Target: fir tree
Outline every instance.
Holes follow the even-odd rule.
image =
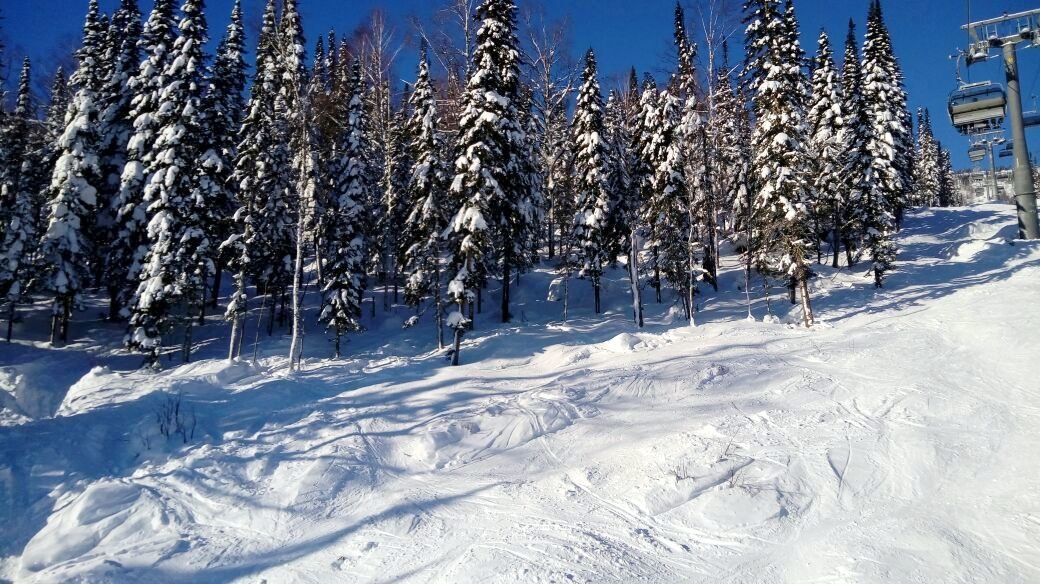
[[[847,204],[845,170],[848,148],[845,127],[845,114],[842,108],[844,100],[828,36],[821,30],[818,42],[818,50],[814,60],[812,83],[812,96],[808,113],[809,151],[812,168],[811,187],[818,259],[822,263],[822,247],[819,243],[820,238],[829,234],[833,253],[832,265],[837,268],[843,234],[845,210]]]
[[[866,178],[866,191],[863,201],[865,247],[870,253],[875,286],[882,287],[885,274],[895,259],[896,249],[893,239],[904,206],[907,186],[904,171],[905,160],[902,146],[907,128],[903,127],[902,112],[905,107],[905,97],[882,17],[879,1],[875,0],[871,3],[863,52],[863,97],[869,128],[866,150],[870,163]]]
[[[939,196],[941,184],[940,152],[931,127],[930,116],[927,109],[918,109],[918,120],[917,147],[914,184],[916,189],[915,197],[913,202],[919,205],[934,205],[939,204]]]
[[[133,121],[134,132],[127,144],[126,162],[121,176],[119,192],[114,201],[115,237],[108,255],[108,283],[121,287],[116,297],[122,316],[129,317],[129,303],[138,288],[144,259],[148,249],[148,227],[151,217],[144,194],[148,168],[154,160],[156,151],[154,144],[158,136],[159,123],[158,110],[162,102],[161,93],[164,85],[162,75],[169,65],[175,40],[174,0],[157,0],[141,34],[140,45],[144,56],[137,73],[128,83],[127,90],[133,93],[130,116]]]
[[[151,158],[145,169],[144,201],[148,204],[148,251],[143,264],[140,282],[131,303],[130,330],[125,341],[128,347],[146,352],[152,364],[157,364],[163,341],[178,320],[185,324],[183,359],[188,362],[192,346],[192,324],[204,301],[205,284],[213,271],[214,244],[209,238],[204,227],[211,210],[213,185],[206,171],[211,161],[207,159],[202,102],[204,83],[204,61],[203,48],[208,39],[203,0],[185,0],[181,8],[180,36],[175,40],[167,66],[163,73],[158,106],[155,116],[156,137]],[[182,303],[185,311],[183,319],[172,313]]]
[[[256,54],[256,68],[244,119],[239,133],[233,180],[238,198],[238,207],[234,215],[233,233],[221,246],[223,252],[229,255],[231,265],[236,271],[234,282],[235,290],[228,302],[226,317],[233,322],[228,358],[235,359],[240,354],[247,303],[247,285],[250,278],[254,278],[269,292],[271,278],[265,267],[267,239],[265,229],[261,229],[262,214],[266,208],[268,195],[277,184],[274,154],[278,138],[274,132],[275,101],[279,72],[276,60],[276,0],[268,0],[263,16]]]
[[[594,291],[594,310],[598,315],[601,311],[601,281],[604,264],[610,262],[609,225],[611,213],[610,195],[607,182],[610,160],[605,139],[604,109],[594,53],[591,49],[586,54],[581,86],[579,90],[572,129],[572,142],[577,202],[574,220],[574,236],[578,247],[582,275],[590,280]]]
[[[866,145],[870,135],[870,124],[863,99],[863,79],[854,22],[850,19],[846,38],[841,76],[842,96],[842,110],[845,116],[846,148],[843,174],[845,178],[844,190],[847,199],[843,209],[841,243],[846,252],[847,265],[853,266],[861,253],[856,249],[862,247],[862,235],[865,231],[864,201],[868,190],[868,174],[871,164]]]
[[[233,177],[234,163],[237,153],[237,134],[240,127],[245,107],[243,95],[246,83],[245,38],[240,0],[236,0],[226,32],[218,47],[209,91],[204,100],[206,151],[205,161],[201,170],[210,179],[209,192],[211,199],[206,205],[213,211],[206,219],[206,231],[211,242],[222,242],[231,236],[234,225],[233,218],[238,198]],[[210,305],[216,306],[223,269],[231,257],[225,247],[216,254],[215,274],[211,289]]]
[[[96,221],[92,234],[99,279],[104,281],[109,294],[109,320],[119,318],[121,294],[126,286],[124,266],[113,262],[112,247],[119,247],[117,218],[121,176],[127,161],[127,147],[134,130],[131,111],[134,92],[128,86],[140,67],[141,16],[136,0],[122,0],[118,9],[114,12],[108,34],[109,42],[106,59],[109,69],[99,96],[100,117],[99,124],[100,148],[100,165],[103,181],[100,187]]]
[[[694,98],[696,86],[696,64],[697,48],[695,44],[690,41],[686,28],[684,9],[678,0],[675,7],[674,32],[673,36],[677,57],[677,71],[676,75],[678,94],[679,99]]]
[[[72,310],[78,305],[89,274],[90,246],[84,230],[89,228],[97,200],[98,187],[101,183],[98,161],[98,137],[97,133],[98,111],[97,98],[99,86],[98,63],[103,45],[97,3],[91,0],[84,29],[83,45],[77,53],[78,67],[70,81],[75,90],[65,117],[65,127],[56,144],[56,160],[47,194],[48,201],[48,216],[46,232],[42,234],[41,249],[43,287],[54,296],[51,343],[68,341]]]
[[[808,230],[806,205],[807,175],[804,117],[804,89],[806,85],[797,47],[797,31],[789,11],[781,12],[775,0],[749,0],[745,4],[748,44],[748,71],[756,121],[752,136],[753,167],[755,173],[751,247],[761,271],[785,274],[790,279],[792,288],[801,291],[804,321],[807,327],[813,324],[807,285],[809,270],[806,264]]]
[[[453,361],[457,362],[458,346],[463,330],[470,325],[469,319],[461,317],[471,295],[498,266],[502,279],[502,320],[508,322],[510,318],[510,276],[523,250],[521,235],[530,212],[528,163],[524,159],[529,153],[522,116],[517,106],[520,95],[519,52],[515,31],[516,7],[512,0],[485,0],[477,10],[477,17],[481,24],[478,31],[473,70],[467,84],[464,112],[460,120],[456,174],[450,190],[461,204],[449,227],[452,233],[454,277],[448,291],[461,309],[448,319],[456,332],[456,346]]]
[[[346,126],[334,168],[334,186],[330,203],[332,218],[329,237],[331,252],[323,269],[326,281],[324,289],[324,307],[319,319],[335,333],[335,357],[340,357],[341,337],[348,332],[361,329],[361,304],[366,282],[364,264],[366,245],[364,234],[365,211],[362,202],[370,198],[373,187],[369,170],[366,164],[365,110],[363,96],[366,88],[362,78],[360,61],[355,61],[353,67],[352,94],[347,102],[343,120]]]
[[[36,217],[38,210],[33,189],[33,166],[40,164],[35,151],[30,129],[33,119],[30,88],[31,66],[30,59],[25,57],[21,71],[16,106],[4,130],[3,140],[6,153],[4,163],[7,169],[0,185],[0,200],[8,206],[9,212],[4,219],[5,228],[0,237],[0,305],[7,304],[7,341],[10,342],[17,304],[28,290],[28,284],[31,279],[30,264],[38,237]]]
[[[661,145],[656,141],[661,123],[659,100],[661,95],[652,77],[646,74],[640,96],[639,108],[634,125],[635,162],[631,178],[639,191],[641,229],[649,242],[658,241],[658,227],[654,222],[645,220],[645,206],[654,196],[654,177],[656,168],[663,157]],[[655,288],[657,302],[662,303],[661,288],[662,282],[658,248],[654,243],[650,243],[650,255],[648,268],[652,273],[650,284]]]
[[[446,199],[447,174],[443,154],[444,142],[439,130],[437,104],[431,80],[425,43],[422,48],[417,79],[411,97],[412,116],[409,122],[412,141],[410,146],[413,162],[408,189],[410,210],[402,231],[401,246],[406,278],[406,299],[410,306],[418,306],[423,297],[433,295],[438,344],[438,348],[443,348],[442,251],[442,234],[447,226]]]

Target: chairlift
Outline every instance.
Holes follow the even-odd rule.
[[[986,157],[987,153],[987,149],[983,145],[979,144],[975,144],[970,147],[968,151],[968,157],[971,162],[978,162],[982,160]]]
[[[1005,144],[1000,150],[997,157],[1004,158],[1009,157],[1013,157],[1014,154],[1013,149],[1013,142],[1009,140]]]
[[[998,129],[1002,124],[1005,116],[1006,96],[1002,86],[989,81],[963,85],[949,96],[949,114],[954,127],[963,134],[972,134],[985,131]]]

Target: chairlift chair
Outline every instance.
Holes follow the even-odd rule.
[[[963,85],[951,94],[949,100],[949,114],[954,127],[963,134],[972,134],[999,128],[1002,124],[1005,116],[1006,96],[1002,86],[988,82],[982,82]]]
[[[982,160],[986,157],[987,153],[987,149],[983,145],[979,144],[975,144],[970,147],[968,151],[968,157],[971,162],[978,162]]]

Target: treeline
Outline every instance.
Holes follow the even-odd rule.
[[[416,31],[422,40],[416,80],[399,89],[390,80],[395,53],[382,19],[357,43],[333,33],[320,37],[308,61],[297,0],[269,0],[262,18],[251,82],[247,82],[245,26],[238,1],[214,57],[206,56],[207,24],[204,0],[158,0],[144,22],[135,0],[124,0],[110,17],[90,0],[76,69],[68,80],[59,69],[42,120],[29,92],[30,64],[26,58],[14,110],[0,114],[0,288],[10,336],[19,306],[35,295],[53,299],[51,342],[68,342],[71,316],[91,289],[107,295],[109,320],[127,322],[126,345],[156,362],[176,333],[186,361],[192,352],[192,330],[217,303],[223,280],[234,283],[225,314],[230,323],[230,359],[240,354],[247,310],[259,301],[268,335],[277,327],[292,326],[291,367],[300,361],[307,277],[320,289],[319,319],[333,337],[337,358],[343,334],[360,330],[363,299],[373,280],[384,286],[384,308],[402,291],[407,304],[434,310],[438,346],[445,346],[444,328],[454,332],[453,363],[493,278],[501,283],[501,318],[510,321],[510,284],[539,261],[552,261],[564,277],[579,276],[591,281],[598,314],[602,272],[626,256],[632,283],[634,321],[642,327],[643,284],[662,302],[669,288],[693,323],[701,285],[717,286],[721,243],[733,240],[743,251],[748,281],[755,272],[785,280],[801,302],[806,326],[813,325],[808,283],[814,262],[852,267],[865,260],[879,288],[897,255],[894,237],[906,209],[919,205],[950,205],[954,197],[949,157],[932,136],[928,114],[921,111],[916,141],[900,70],[878,0],[871,2],[862,52],[851,20],[839,68],[825,32],[813,58],[803,53],[792,0],[747,0],[744,4],[745,58],[731,66],[726,43],[707,37],[705,56],[687,33],[684,11],[677,4],[674,25],[675,70],[664,83],[632,70],[627,81],[604,95],[593,49],[586,53],[580,73],[568,63],[565,34],[549,29],[522,45],[514,0],[470,0],[450,0],[457,30]]]

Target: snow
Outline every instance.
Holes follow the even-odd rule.
[[[496,326],[497,315],[485,312],[463,342],[461,367],[448,367],[432,345],[430,318],[399,331],[410,310],[364,319],[371,332],[352,337],[346,359],[330,362],[325,338],[309,335],[303,372],[285,377],[285,340],[266,341],[256,365],[224,361],[225,325],[199,327],[201,361],[156,372],[139,370],[140,360],[116,351],[120,329],[79,313],[73,328],[92,327],[87,340],[56,350],[19,327],[10,350],[0,351],[0,403],[12,408],[0,414],[0,578],[24,582],[336,582],[630,582],[1037,582],[1040,578],[1040,474],[1033,468],[1040,431],[1039,337],[1040,244],[1009,240],[1015,228],[1013,207],[985,206],[914,212],[897,240],[903,252],[884,289],[875,291],[866,264],[850,271],[814,265],[813,299],[820,325],[809,330],[797,325],[800,315],[777,287],[767,314],[760,287],[749,321],[737,257],[724,255],[720,294],[705,293],[697,329],[667,322],[671,307],[647,302],[647,328],[633,329],[626,270],[604,273],[604,315],[592,315],[590,283],[570,280],[569,321],[561,322],[562,305],[545,299],[552,271],[525,273],[512,299],[524,320]],[[198,417],[198,432],[188,443],[159,434],[155,412],[171,398]],[[47,304],[40,302],[21,326],[46,328]],[[485,294],[485,307],[494,306],[495,287]]]

